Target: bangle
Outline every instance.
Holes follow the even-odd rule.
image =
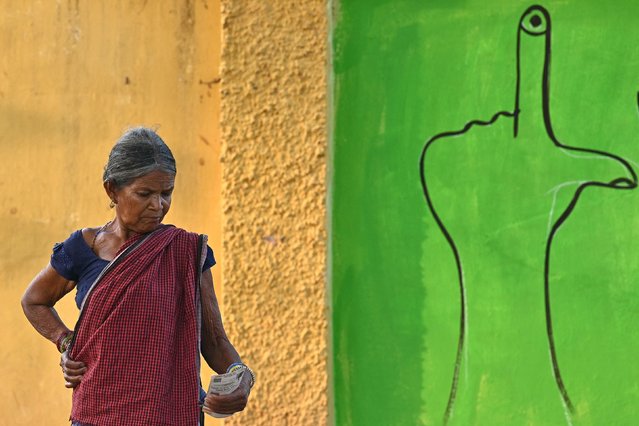
[[[254,387],[256,377],[254,372],[246,365],[240,362],[238,362],[231,364],[227,369],[227,373],[231,373],[240,370],[244,370],[248,372],[250,376],[250,388]]]
[[[226,373],[231,373],[240,369],[244,369],[246,367],[243,363],[239,362],[237,362],[232,364],[227,368]]]
[[[251,379],[250,384],[250,388],[252,388],[254,386],[256,377],[254,371],[253,373],[252,369],[245,365],[245,370],[249,373],[251,377],[249,378]]]
[[[56,342],[56,346],[59,352],[62,353],[66,351],[70,345],[74,335],[73,331],[68,331],[59,336]]]

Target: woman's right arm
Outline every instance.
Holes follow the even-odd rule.
[[[37,331],[46,338],[55,344],[60,336],[70,331],[61,320],[53,307],[55,303],[74,288],[75,283],[62,277],[49,263],[32,281],[25,291],[21,301],[23,310],[27,318]]]
[[[36,330],[47,339],[56,344],[59,338],[70,331],[62,321],[54,308],[55,303],[75,287],[75,283],[61,276],[49,263],[30,283],[21,299],[22,308],[27,318]],[[78,384],[85,369],[83,363],[70,360],[64,352],[60,364],[62,368],[66,382],[65,387],[74,387]]]

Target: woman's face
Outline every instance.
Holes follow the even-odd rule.
[[[174,187],[174,175],[160,171],[154,171],[138,178],[129,184],[121,188],[113,189],[107,185],[107,192],[116,205],[115,209],[117,218],[121,225],[130,231],[138,233],[149,233],[158,227],[169,210],[171,203],[171,198]]]

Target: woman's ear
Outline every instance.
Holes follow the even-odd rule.
[[[110,199],[112,204],[117,204],[117,193],[115,187],[111,181],[107,181],[103,184],[105,191]]]

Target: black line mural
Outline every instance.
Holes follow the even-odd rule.
[[[551,255],[553,242],[562,226],[574,210],[582,194],[588,187],[627,190],[637,187],[637,174],[626,160],[609,152],[571,146],[560,142],[553,128],[550,109],[551,22],[548,10],[535,4],[523,13],[517,28],[515,105],[513,110],[499,111],[486,121],[472,119],[461,130],[444,132],[434,136],[425,143],[420,158],[420,175],[423,192],[429,209],[450,247],[456,263],[460,300],[459,335],[448,401],[444,416],[445,424],[454,418],[456,409],[468,410],[482,402],[482,395],[488,392],[501,393],[517,402],[531,400],[543,393],[553,394],[569,425],[574,408],[567,385],[562,376],[552,320]],[[555,392],[543,392],[550,384],[556,388]],[[508,330],[501,324],[504,318],[509,318]],[[540,403],[538,409],[546,409],[546,403]]]

